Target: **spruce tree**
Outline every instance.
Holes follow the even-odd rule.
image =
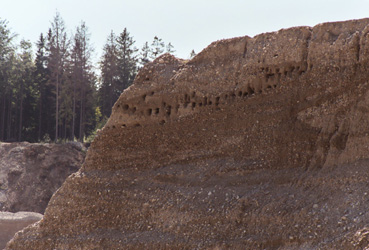
[[[151,59],[154,60],[161,55],[164,51],[165,47],[165,43],[161,39],[156,36],[155,36],[153,41],[151,45],[152,48]]]
[[[116,36],[112,30],[108,37],[103,49],[103,54],[100,63],[100,67],[101,75],[100,79],[99,98],[99,103],[101,107],[101,111],[103,118],[109,117],[111,113],[111,109],[113,105],[118,98],[121,92],[118,87],[119,77],[118,62],[117,47]]]
[[[60,96],[65,78],[65,64],[67,59],[69,42],[67,36],[64,22],[59,13],[57,12],[48,35],[48,47],[49,51],[48,62],[48,69],[50,73],[49,83],[55,86],[55,137],[54,139],[57,143],[59,136],[59,129],[60,123],[59,119],[61,102]]]
[[[118,87],[120,92],[127,88],[132,84],[137,72],[137,61],[138,63],[137,53],[138,49],[134,46],[135,42],[125,27],[122,33],[118,36],[116,40],[117,44],[117,58],[119,73],[119,80]]]

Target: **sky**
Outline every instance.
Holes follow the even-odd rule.
[[[91,44],[95,48],[94,59],[96,63],[101,56],[102,49],[110,32],[121,33],[125,27],[136,42],[136,47],[141,48],[146,41],[150,43],[156,35],[166,43],[170,42],[174,47],[176,56],[187,60],[193,48],[197,54],[212,42],[217,40],[247,35],[251,37],[261,33],[274,31],[295,26],[312,26],[324,22],[339,21],[369,17],[369,0],[252,0],[183,0],[179,1],[171,0],[2,0],[0,6],[0,19],[6,19],[11,31],[18,34],[18,40],[23,38],[35,44],[42,32],[46,34],[57,11],[58,11],[63,19],[70,35],[83,20],[86,24],[91,34]]]

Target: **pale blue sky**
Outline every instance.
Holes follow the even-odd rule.
[[[35,44],[41,32],[46,33],[55,14],[57,9],[63,18],[69,31],[72,32],[81,20],[85,21],[91,32],[91,39],[96,51],[96,57],[99,57],[107,37],[112,29],[117,35],[126,27],[136,41],[136,46],[140,48],[146,40],[151,42],[155,35],[163,39],[166,43],[171,42],[175,47],[177,57],[188,58],[192,49],[199,52],[213,41],[221,39],[247,35],[252,36],[260,33],[278,30],[282,28],[305,25],[312,26],[322,22],[364,18],[369,16],[369,0],[254,0],[184,0],[180,1],[170,0],[35,0],[2,0],[0,6],[0,18],[9,20],[9,27],[22,38],[28,39]]]

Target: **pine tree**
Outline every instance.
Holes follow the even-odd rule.
[[[125,27],[122,33],[118,36],[116,40],[117,44],[117,59],[119,71],[119,79],[118,88],[120,92],[127,88],[132,84],[137,72],[137,64],[138,60],[137,57],[137,53],[138,49],[134,46],[135,42]]]
[[[173,53],[177,51],[174,50],[174,46],[170,43],[172,42],[169,42],[166,47],[166,53],[175,54]]]
[[[48,35],[48,47],[49,51],[48,62],[48,69],[50,73],[49,83],[55,86],[55,137],[54,139],[57,143],[59,136],[59,124],[60,104],[61,100],[60,95],[63,85],[65,78],[65,64],[67,59],[69,42],[68,43],[64,22],[59,13],[57,12]]]
[[[148,42],[145,42],[145,43],[141,49],[140,54],[139,62],[141,67],[143,67],[146,63],[150,62],[150,58],[152,57],[152,51],[149,45],[148,46]]]
[[[18,113],[18,136],[17,140],[20,141],[26,139],[30,141],[35,141],[37,138],[33,135],[35,135],[36,122],[34,118],[35,116],[36,107],[35,103],[36,99],[35,85],[33,80],[34,64],[32,48],[32,44],[28,41],[22,40],[19,47],[20,49],[17,60],[17,71],[18,71],[16,84],[18,85],[18,103],[17,107]],[[24,107],[28,107],[25,111]],[[22,133],[27,131],[27,134]]]
[[[112,106],[116,101],[124,90],[132,84],[135,76],[136,76],[138,67],[138,57],[137,55],[138,49],[134,46],[135,42],[128,31],[125,28],[122,33],[117,37],[111,32],[103,49],[103,55],[100,62],[101,75],[99,93],[99,101],[101,108],[102,119],[110,116]]]
[[[86,25],[83,21],[80,26],[76,30],[73,41],[73,45],[70,64],[71,70],[71,75],[70,79],[72,84],[69,84],[69,91],[66,93],[73,93],[70,97],[69,101],[72,124],[71,127],[71,139],[75,137],[77,123],[76,119],[78,116],[78,138],[82,142],[86,134],[86,126],[92,122],[94,124],[94,115],[95,104],[93,101],[95,93],[95,79],[91,59],[91,55],[93,51],[92,47],[90,45],[90,35]]]
[[[195,50],[192,50],[190,54],[190,59],[194,58],[196,55]]]
[[[35,61],[35,70],[33,73],[33,79],[34,79],[37,98],[37,136],[37,140],[40,141],[45,135],[49,136],[53,130],[53,123],[51,123],[53,114],[53,110],[52,109],[53,105],[52,94],[52,89],[50,84],[48,84],[49,73],[47,67],[47,55],[46,40],[41,32],[39,39],[37,43],[37,49]]]
[[[14,67],[13,68],[14,49],[13,40],[15,35],[11,33],[6,20],[0,20],[0,108],[0,140],[8,140],[12,138],[10,138],[12,125],[11,121],[12,119],[12,104],[13,94],[12,85],[10,81],[11,71]]]
[[[151,59],[154,60],[161,55],[164,51],[165,47],[165,43],[161,39],[156,36],[155,36],[153,41],[151,45],[152,48]]]
[[[112,30],[108,37],[103,49],[103,54],[100,63],[101,76],[100,80],[99,97],[99,104],[100,102],[102,116],[106,118],[110,116],[111,110],[114,103],[118,98],[121,92],[118,87],[119,77],[118,62],[117,47],[116,36]]]

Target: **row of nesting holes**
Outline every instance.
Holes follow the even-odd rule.
[[[279,79],[282,75],[282,73],[279,68],[276,68],[275,73],[270,68],[266,67],[267,68],[262,68],[260,69],[262,73],[266,72],[265,75],[266,81],[268,81],[274,78],[276,74],[277,75]],[[286,78],[287,76],[291,77],[294,72],[297,72],[300,76],[305,73],[305,70],[303,70],[299,67],[301,66],[290,66],[289,68],[284,70],[283,74]],[[313,67],[313,65],[309,65],[310,69],[314,68]]]
[[[192,92],[191,96],[185,93],[183,107],[188,109],[189,105],[192,109],[192,110],[196,108],[196,105],[200,107],[209,105],[209,106],[213,105],[213,101],[208,97],[204,97],[202,102],[196,103],[198,102],[191,101],[191,99],[196,97],[196,92]],[[227,101],[231,98],[232,99],[239,97],[246,97],[255,93],[254,89],[248,86],[247,91],[240,90],[236,92],[232,92],[224,95],[224,100]],[[159,115],[160,113],[160,107],[153,108],[146,109],[146,116]],[[165,116],[170,117],[172,110],[172,106],[167,104],[164,102],[161,104],[165,111]],[[123,110],[127,111],[131,114],[135,114],[136,110],[136,107],[130,108],[128,104],[123,104]],[[214,102],[215,106],[218,107],[221,100],[221,96],[216,96]],[[266,88],[278,87],[274,84],[274,86],[270,85]],[[159,124],[165,124],[165,120],[161,120]],[[147,95],[151,96],[154,95],[154,92],[151,92]],[[142,96],[144,101],[147,96],[146,94]],[[137,123],[133,126],[138,127],[141,125]],[[180,107],[178,104],[176,107],[177,112]],[[124,123],[121,127],[123,128],[127,126]],[[263,92],[260,89],[259,93]],[[118,109],[121,106],[118,104]]]

